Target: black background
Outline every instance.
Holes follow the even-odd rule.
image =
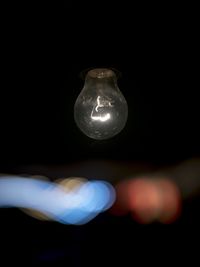
[[[22,166],[28,166],[38,164],[48,166],[55,165],[60,166],[87,160],[116,160],[122,164],[126,162],[144,162],[159,166],[176,164],[186,159],[199,156],[200,150],[199,133],[198,58],[198,35],[195,28],[197,17],[191,11],[173,7],[167,12],[162,6],[157,12],[155,7],[120,6],[116,3],[109,8],[105,2],[83,8],[80,4],[74,9],[66,2],[64,7],[50,11],[46,8],[42,12],[39,7],[32,15],[31,9],[21,13],[8,12],[2,24],[3,38],[1,52],[2,56],[1,107],[0,171],[8,173],[23,172]],[[116,219],[107,214],[102,215],[91,223],[80,228],[49,223],[38,222],[15,210],[1,210],[2,229],[9,235],[3,238],[2,254],[6,254],[6,261],[16,251],[16,262],[24,262],[29,266],[39,262],[51,264],[69,261],[69,266],[96,265],[90,258],[90,254],[96,257],[97,262],[107,265],[107,261],[115,264],[120,260],[142,260],[139,255],[150,254],[149,262],[155,261],[151,248],[154,239],[154,247],[158,254],[159,244],[163,244],[163,254],[166,258],[166,248],[172,255],[175,247],[180,245],[179,236],[186,235],[184,221],[194,225],[197,219],[193,213],[199,206],[195,203],[190,206],[183,217],[169,229],[156,224],[148,227],[138,225],[129,218]],[[129,114],[127,125],[121,133],[112,139],[100,142],[90,139],[82,134],[76,126],[73,117],[73,109],[74,103],[83,86],[84,81],[79,77],[81,71],[95,67],[113,67],[123,74],[117,83],[128,102]],[[168,249],[165,242],[171,242]],[[191,226],[185,227],[191,231]],[[133,242],[130,247],[127,242]],[[124,261],[123,266],[127,265]]]

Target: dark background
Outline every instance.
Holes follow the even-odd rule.
[[[188,10],[182,11],[173,7],[168,14],[163,7],[158,13],[152,6],[125,8],[115,3],[110,9],[105,3],[89,9],[80,5],[74,11],[68,3],[59,10],[32,12],[28,11],[22,14],[14,12],[15,16],[9,10],[2,25],[3,38],[1,51],[2,57],[1,104],[0,173],[23,173],[27,165],[32,175],[31,166],[59,167],[89,160],[115,161],[123,166],[127,162],[150,164],[157,168],[168,165],[175,165],[186,159],[199,156],[200,152],[199,132],[198,59],[198,35],[195,28],[197,17]],[[107,265],[107,261],[116,264],[121,258],[123,266],[127,265],[123,260],[143,261],[142,253],[149,254],[149,262],[155,261],[151,248],[152,244],[157,252],[161,245],[165,260],[167,248],[170,255],[177,252],[175,247],[180,245],[179,235],[187,235],[184,227],[191,230],[198,218],[195,211],[200,207],[196,202],[188,204],[181,219],[169,228],[156,224],[145,226],[138,225],[129,218],[114,218],[107,213],[100,216],[86,226],[77,227],[38,222],[17,210],[1,210],[2,231],[7,233],[2,240],[2,251],[8,262],[11,255],[15,255],[16,262],[25,262],[28,266],[36,264],[65,263],[69,260],[69,266],[96,266],[95,262],[91,260],[90,255],[95,256],[100,265]],[[120,71],[122,75],[118,82],[119,87],[127,100],[129,109],[129,117],[125,128],[118,136],[106,141],[95,141],[83,135],[76,126],[73,117],[73,109],[74,103],[83,86],[84,81],[79,77],[81,71],[94,67],[112,67]],[[192,226],[183,226],[186,221]],[[170,242],[170,246],[165,245]]]

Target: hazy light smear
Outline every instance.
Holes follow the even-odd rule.
[[[109,183],[102,181],[85,181],[77,188],[66,191],[66,188],[56,183],[28,178],[21,178],[17,176],[7,176],[0,179],[0,207],[17,207],[35,210],[41,212],[49,218],[65,224],[84,224],[92,219],[101,212],[109,208],[115,200],[115,192],[113,188]]]

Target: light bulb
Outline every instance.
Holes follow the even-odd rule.
[[[127,103],[124,97],[120,91],[117,84],[117,77],[114,71],[110,69],[92,69],[87,73],[84,86],[75,103],[74,110],[74,116],[76,124],[85,135],[91,138],[101,140],[110,138],[114,136],[120,132],[124,127],[126,123],[128,115],[128,108]]]

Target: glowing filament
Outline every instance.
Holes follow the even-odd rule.
[[[95,116],[93,115],[94,111],[94,107],[91,114],[91,118],[94,120],[104,122],[110,119],[111,115],[110,117],[110,113],[108,113],[104,115]],[[98,96],[97,99],[97,106],[95,107],[95,111],[98,112],[98,108],[101,107],[108,106],[112,106],[110,102],[106,101],[106,102],[104,101],[105,102],[104,104],[102,100],[102,103],[100,103],[100,96]]]

